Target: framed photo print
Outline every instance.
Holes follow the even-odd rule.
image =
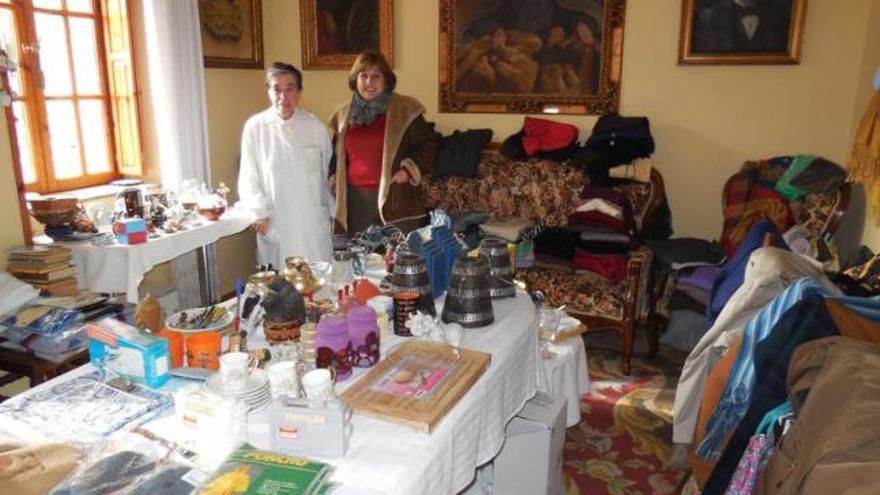
[[[261,0],[199,0],[198,3],[205,67],[260,69],[264,68],[263,59],[261,10]]]
[[[679,64],[797,64],[800,60],[800,52],[806,5],[806,0],[683,0],[680,41]]]
[[[473,112],[599,114],[616,112],[619,104],[625,0],[440,0],[439,54],[440,66],[440,112]]]
[[[309,70],[318,70],[349,69],[358,54],[368,49],[380,52],[393,67],[393,0],[300,0],[301,29],[303,58],[303,68]]]

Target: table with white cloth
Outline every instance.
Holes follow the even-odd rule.
[[[566,397],[566,427],[570,427],[579,423],[581,418],[580,407],[580,398],[589,392],[589,380],[587,358],[583,339],[580,335],[576,335],[559,342],[550,344],[549,349],[552,356],[543,358],[538,368],[538,389],[554,395]]]
[[[476,468],[492,460],[502,448],[507,423],[537,391],[538,367],[540,363],[537,326],[534,306],[526,293],[518,292],[515,298],[493,301],[496,322],[483,328],[465,330],[461,347],[492,354],[491,362],[483,375],[437,425],[430,435],[404,425],[355,414],[352,420],[353,433],[345,456],[337,459],[322,459],[335,466],[331,481],[339,486],[333,491],[334,495],[401,494],[455,494],[467,486],[474,477]],[[248,441],[260,448],[270,448],[268,409],[249,415]],[[167,416],[144,425],[161,436],[173,440],[182,427],[173,416]],[[12,425],[12,419],[0,415],[0,428],[25,437],[23,429]],[[356,368],[352,377],[336,386],[339,393],[354,382],[367,370]],[[393,336],[381,344],[385,352],[407,339]],[[64,379],[65,375],[24,393],[35,393]],[[72,372],[77,373],[91,368],[87,365]]]
[[[72,252],[72,261],[75,266],[79,288],[98,293],[125,293],[127,302],[136,303],[139,299],[138,288],[146,273],[157,265],[175,258],[192,250],[202,248],[224,237],[243,231],[252,224],[255,218],[252,212],[241,209],[231,208],[218,220],[213,222],[202,219],[200,225],[193,226],[185,230],[150,239],[144,243],[132,245],[116,244],[105,246],[95,246],[88,242],[60,242],[56,243],[70,248]],[[35,242],[52,242],[47,238],[39,239]]]

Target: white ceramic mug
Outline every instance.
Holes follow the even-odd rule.
[[[249,376],[249,367],[250,357],[247,353],[241,352],[232,352],[221,355],[220,360],[220,368],[221,380],[223,388],[230,391],[239,391],[246,388]]]
[[[321,368],[313,370],[305,374],[302,378],[302,386],[305,392],[306,396],[309,400],[319,401],[328,400],[334,396],[333,381],[330,370]]]
[[[291,398],[298,398],[300,390],[299,381],[296,368],[296,362],[292,361],[284,361],[271,364],[267,369],[267,373],[270,384],[271,392],[273,398],[277,398],[285,395]]]

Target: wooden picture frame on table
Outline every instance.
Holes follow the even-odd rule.
[[[439,106],[441,112],[470,113],[507,113],[597,114],[617,113],[619,105],[626,0],[440,0],[439,52]]]
[[[393,68],[393,0],[300,0],[300,19],[302,47],[303,68],[307,70],[349,70],[358,54],[366,50],[379,51]]]
[[[683,0],[680,35],[679,64],[708,65],[746,65],[799,64],[800,60],[804,21],[806,16],[806,0]]]
[[[205,68],[220,68],[264,69],[263,51],[261,0],[198,0],[199,16]]]

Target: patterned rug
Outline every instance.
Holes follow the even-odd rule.
[[[568,430],[564,450],[564,482],[567,495],[599,495],[603,494],[626,495],[675,494],[687,473],[670,468],[666,465],[671,455],[671,417],[675,388],[682,363],[664,353],[650,361],[634,357],[632,361],[632,373],[629,377],[622,374],[617,351],[593,348],[588,344],[588,359],[591,388],[591,393],[581,398],[582,421]]]

